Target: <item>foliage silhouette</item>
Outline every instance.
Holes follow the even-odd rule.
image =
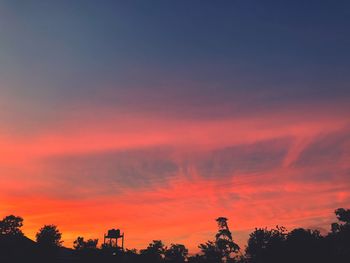
[[[141,256],[145,262],[152,262],[156,263],[157,262],[162,262],[165,256],[166,248],[164,244],[163,244],[161,240],[153,240],[153,242],[149,244],[147,248],[140,251]]]
[[[246,255],[248,262],[271,262],[269,263],[279,262],[283,261],[283,249],[284,243],[286,236],[286,228],[277,226],[275,229],[268,230],[267,228],[263,228],[255,229],[255,231],[251,233],[249,237],[248,242],[246,249]]]
[[[326,256],[323,251],[326,251],[323,246],[324,246],[323,238],[318,230],[314,230],[299,228],[297,228],[288,233],[286,237],[284,251],[285,252],[284,257],[286,258],[285,262],[323,262]]]
[[[283,227],[278,226],[272,229],[262,228],[257,228],[250,234],[244,253],[240,253],[239,246],[234,242],[225,217],[217,217],[218,230],[214,240],[199,245],[200,250],[199,254],[189,256],[187,248],[181,244],[172,244],[167,248],[161,240],[154,240],[144,249],[139,252],[135,249],[128,249],[124,251],[109,247],[97,248],[98,239],[85,239],[79,236],[74,242],[74,250],[62,247],[61,234],[55,225],[46,225],[37,233],[37,243],[24,236],[20,229],[23,224],[23,218],[11,215],[6,217],[0,222],[0,262],[22,263],[27,262],[42,263],[46,262],[59,263],[93,263],[97,262],[106,263],[118,262],[127,263],[228,263],[234,262],[239,263],[329,263],[335,262],[340,263],[350,263],[350,210],[341,208],[334,211],[338,222],[332,223],[330,232],[324,236],[317,230],[298,228],[294,229],[289,232]]]
[[[165,261],[171,263],[184,263],[188,255],[188,249],[182,244],[171,244],[171,245],[165,252]]]
[[[21,230],[20,229],[23,225],[23,220],[21,217],[13,216],[15,215],[11,215],[4,217],[0,222],[0,234],[3,235],[22,236],[23,234]]]
[[[338,220],[342,222],[346,225],[350,224],[350,209],[338,208],[339,209],[335,210],[335,214],[336,214]]]
[[[222,254],[221,252],[213,241],[207,241],[206,243],[198,245],[202,253],[202,261],[205,262],[211,262],[215,263],[222,262]]]
[[[233,262],[235,254],[240,250],[240,247],[234,242],[232,238],[232,234],[229,229],[227,221],[229,220],[224,217],[220,217],[216,219],[218,226],[218,231],[215,237],[215,241],[208,241],[204,244],[200,244],[199,247],[202,253],[202,260],[204,261],[216,263],[217,262]],[[199,258],[195,259],[199,260]]]
[[[334,259],[335,259],[335,262],[343,263],[350,262],[350,248],[349,250],[350,244],[350,209],[338,208],[335,212],[337,219],[341,222],[336,222],[331,225],[331,233],[326,237]]]
[[[220,217],[216,219],[216,220],[218,224],[218,232],[216,235],[216,240],[215,242],[217,247],[221,253],[221,258],[223,258],[225,262],[232,261],[232,257],[234,253],[238,252],[241,248],[233,241],[231,232],[230,231],[227,223],[228,219],[224,217]]]
[[[93,249],[97,249],[98,239],[88,239],[86,242],[83,237],[78,237],[73,243],[73,247],[77,250]]]
[[[44,225],[39,231],[36,235],[36,239],[38,244],[42,246],[49,247],[57,247],[61,246],[62,243],[61,238],[62,235],[55,225]]]

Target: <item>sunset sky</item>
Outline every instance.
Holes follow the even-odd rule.
[[[350,208],[350,1],[260,1],[256,0],[190,1],[24,1],[2,0],[0,7],[0,218],[13,213],[24,218],[23,232],[32,239],[43,224],[56,224],[63,233],[64,245],[70,247],[75,237],[98,238],[102,244],[104,231],[112,227],[125,231],[127,248],[143,248],[154,239],[162,239],[166,244],[183,243],[195,253],[199,243],[212,239],[217,231],[215,217],[227,216],[234,238],[243,248],[250,232],[256,227],[283,225],[289,229],[299,226],[319,229],[324,233],[329,231],[331,222],[335,221],[334,210],[339,207]]]

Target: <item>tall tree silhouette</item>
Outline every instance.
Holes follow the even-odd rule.
[[[58,229],[57,226],[53,225],[44,225],[39,231],[36,235],[36,239],[39,245],[47,247],[57,247],[61,246],[62,243],[61,238],[62,235]]]
[[[224,217],[220,217],[216,219],[218,226],[218,232],[216,235],[216,245],[221,252],[223,258],[225,262],[232,261],[233,257],[233,253],[239,252],[240,248],[232,239],[232,234],[229,229],[227,221],[228,221],[228,219]]]
[[[240,248],[233,240],[231,231],[230,231],[227,223],[228,219],[224,217],[220,217],[216,219],[218,226],[218,231],[215,237],[215,241],[208,241],[204,244],[200,244],[199,247],[203,255],[203,259],[207,262],[234,262],[234,253],[239,252]]]

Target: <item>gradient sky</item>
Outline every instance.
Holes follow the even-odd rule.
[[[215,217],[227,216],[235,238],[243,247],[250,231],[257,227],[283,225],[290,229],[297,226],[316,228],[326,232],[334,218],[333,209],[350,206],[350,33],[350,1],[255,1],[249,0],[211,1],[5,1],[0,3],[0,217],[10,214],[24,216],[24,233],[32,238],[43,224],[56,224],[63,233],[64,245],[69,247],[77,236],[102,238],[108,228],[117,227],[126,232],[126,247],[144,248],[152,239],[161,239],[166,243],[184,243],[194,253],[198,244],[212,238],[216,231]]]

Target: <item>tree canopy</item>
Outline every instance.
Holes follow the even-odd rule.
[[[38,244],[43,246],[50,247],[60,247],[63,241],[61,241],[62,234],[61,233],[55,225],[44,225],[39,231],[36,235],[36,239]]]
[[[20,228],[23,226],[23,218],[12,215],[11,215],[4,217],[0,222],[0,234],[5,235],[18,236],[22,236],[23,234]]]

